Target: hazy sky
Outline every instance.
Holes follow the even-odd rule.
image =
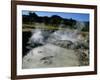
[[[39,16],[46,16],[51,17],[53,15],[57,15],[63,18],[65,18],[70,19],[70,18],[80,21],[89,21],[89,14],[81,13],[70,13],[56,12],[49,12],[39,11],[35,11],[35,13]],[[23,16],[24,15],[28,15],[30,11],[22,11]]]

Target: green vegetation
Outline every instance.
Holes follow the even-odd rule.
[[[32,12],[30,12],[29,15],[22,15],[23,29],[32,29],[37,28],[38,25],[38,28],[51,29],[58,29],[60,27],[62,29],[67,28],[74,29],[78,28],[75,26],[77,23],[77,21],[72,19],[73,18],[69,19],[66,19],[56,15],[52,15],[51,17],[46,17],[48,16],[41,17],[36,14]],[[84,22],[85,26],[86,27],[83,27],[82,31],[87,31],[85,32],[89,31],[89,22]]]

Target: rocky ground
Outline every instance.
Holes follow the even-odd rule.
[[[87,33],[83,33],[79,31],[75,30],[65,29],[65,30],[49,31],[45,31],[37,29],[32,32],[33,34],[29,40],[28,43],[31,45],[27,47],[30,48],[31,48],[29,52],[23,57],[22,64],[23,69],[32,68],[41,68],[48,67],[46,68],[51,67],[64,67],[71,66],[69,67],[74,66],[85,66],[89,65],[89,39],[88,39],[89,37]],[[34,45],[36,45],[38,44],[40,46],[34,47]]]
[[[75,66],[79,66],[80,64],[79,57],[78,57],[76,52],[73,50],[62,48],[58,46],[51,44],[46,44],[46,45],[39,47],[35,48],[28,53],[23,59],[23,68],[34,68],[49,67],[60,67]]]

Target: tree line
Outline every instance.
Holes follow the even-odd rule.
[[[29,12],[29,15],[22,15],[22,20],[23,24],[28,24],[41,23],[45,23],[43,24],[48,25],[56,27],[61,26],[62,27],[66,27],[66,26],[70,28],[74,28],[74,29],[77,27],[74,27],[77,22],[77,21],[71,18],[69,19],[63,18],[57,15],[53,15],[50,17],[46,16],[42,16],[42,17],[37,15],[35,12]],[[89,22],[87,21],[88,22],[84,22],[86,27],[85,27],[81,30],[85,31],[89,31]]]

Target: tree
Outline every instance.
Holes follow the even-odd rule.
[[[29,21],[32,25],[32,23],[37,21],[38,16],[33,12],[29,12]]]
[[[48,25],[50,22],[50,18],[46,16],[44,17],[43,18],[43,22]]]
[[[54,15],[53,15],[50,20],[51,25],[56,26],[58,26],[60,23],[62,19],[60,16]]]
[[[72,18],[70,19],[64,19],[64,23],[67,27],[72,29],[73,27],[73,30],[76,23],[76,20],[73,20]]]
[[[29,15],[22,15],[22,21],[24,24],[28,24],[29,22]]]
[[[82,31],[86,31],[87,32],[88,31],[89,33],[89,22],[84,22],[85,26],[82,30]]]

